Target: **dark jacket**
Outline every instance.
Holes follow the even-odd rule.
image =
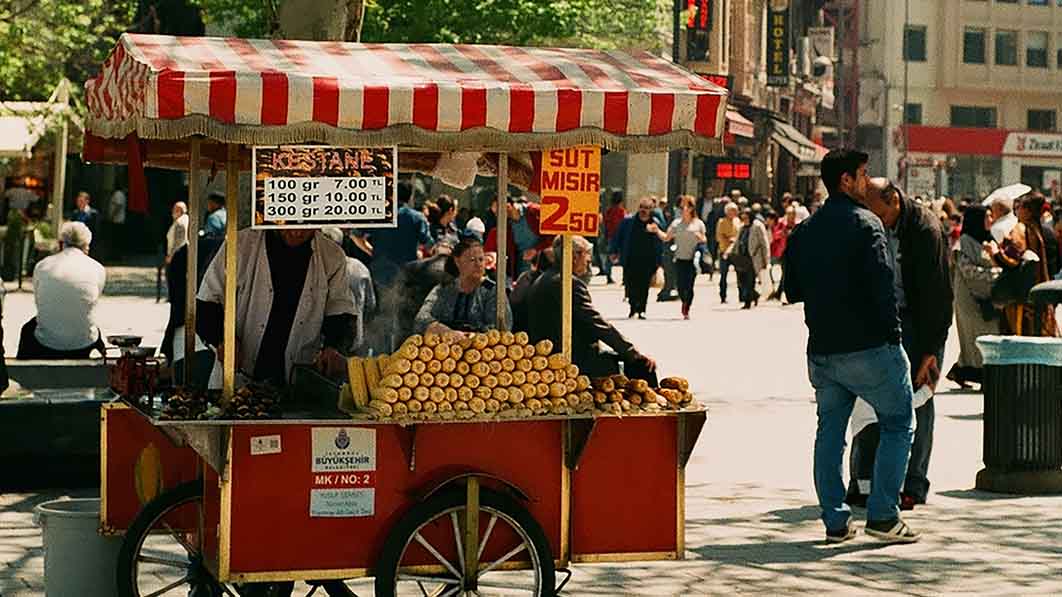
[[[587,284],[573,276],[572,288],[572,361],[588,375],[597,376],[610,373],[603,369],[603,360],[598,345],[599,340],[612,348],[625,361],[641,360],[641,356],[630,341],[604,319],[593,306]],[[536,307],[529,310],[529,336],[534,343],[544,339],[550,339],[558,351],[561,346],[561,270],[555,266],[539,277],[531,287],[529,302]]]
[[[894,285],[894,275],[885,231],[878,217],[846,195],[838,194],[831,197],[814,215],[795,227],[789,238],[785,254],[784,288],[789,302],[804,302],[805,322],[809,330],[807,352],[813,356],[855,352],[889,344],[899,344],[901,339],[900,320]]]
[[[917,369],[922,358],[942,352],[953,317],[953,299],[952,280],[949,263],[949,244],[939,220],[930,210],[906,198],[901,198],[901,214],[897,222],[897,233],[900,247],[900,273],[904,290],[906,316],[912,323],[912,329],[904,330],[905,336],[911,339],[912,354],[908,355],[913,369]]]
[[[1054,226],[1041,223],[1041,232],[1044,242],[1044,248],[1047,260],[1047,271],[1049,278],[1053,279],[1060,269],[1059,242],[1053,228]]]
[[[624,218],[609,245],[609,254],[619,255],[619,265],[626,265],[629,256],[630,238],[633,226],[633,220],[639,216],[636,212]],[[657,265],[661,265],[663,254],[663,243],[653,234],[652,242],[656,253],[655,257]],[[662,213],[654,209],[651,216],[651,221],[657,224],[661,230],[667,230],[667,223],[663,221]]]

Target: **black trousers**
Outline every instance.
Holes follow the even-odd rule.
[[[681,301],[687,305],[692,303],[694,296],[694,284],[696,277],[697,270],[692,259],[689,260],[675,259],[676,279],[676,283]]]
[[[23,325],[21,331],[17,355],[17,359],[53,359],[57,360],[70,359],[84,359],[89,358],[93,349],[98,350],[102,356],[105,350],[105,346],[101,337],[97,338],[96,342],[86,347],[72,350],[58,350],[50,348],[40,343],[34,334],[38,324],[36,316]]]
[[[626,268],[624,277],[627,285],[627,291],[631,311],[637,313],[643,313],[646,311],[650,282],[653,275],[656,269],[655,265],[641,264],[635,263]]]
[[[744,270],[737,270],[737,278],[739,294],[739,300],[744,303],[750,303],[759,298],[755,288],[756,282],[756,271],[752,268]]]

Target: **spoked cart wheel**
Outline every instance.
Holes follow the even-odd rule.
[[[204,566],[202,556],[199,551],[200,507],[202,503],[202,481],[193,481],[181,485],[157,497],[144,507],[125,534],[118,558],[117,583],[119,597],[157,597],[166,595],[200,597],[236,596],[235,592],[218,582]]]
[[[434,597],[516,595],[551,597],[555,594],[555,573],[553,557],[545,534],[535,519],[515,500],[500,492],[478,486],[477,480],[469,479],[470,488],[458,487],[443,490],[415,506],[401,518],[389,535],[381,552],[375,571],[375,594],[380,597],[430,596]]]

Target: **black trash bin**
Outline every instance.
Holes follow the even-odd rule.
[[[1012,336],[983,336],[976,340],[984,358],[984,399],[983,460],[986,467],[977,474],[976,488],[989,491],[1024,494],[1062,493],[1062,339]]]

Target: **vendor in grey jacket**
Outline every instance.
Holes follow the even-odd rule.
[[[508,307],[505,321],[496,323],[497,313],[497,298],[496,285],[485,276],[485,258],[482,243],[473,237],[465,237],[453,249],[445,265],[446,272],[456,279],[437,285],[429,294],[416,316],[414,326],[416,333],[427,333],[446,334],[458,332],[481,332],[491,328],[509,329],[512,315]]]
[[[901,316],[902,342],[912,366],[912,386],[916,391],[923,386],[935,391],[945,344],[953,315],[953,293],[949,262],[949,244],[938,218],[928,209],[903,196],[902,192],[885,178],[872,178],[863,204],[880,218],[885,228],[895,272],[895,293]],[[932,446],[935,412],[933,399],[929,398],[924,404],[915,404],[916,428],[904,486],[900,496],[901,509],[908,510],[926,501],[930,485],[927,476]],[[878,440],[878,428],[875,422],[859,430],[853,417],[854,442],[850,457],[851,475],[848,499],[850,503],[861,503],[869,492]]]

